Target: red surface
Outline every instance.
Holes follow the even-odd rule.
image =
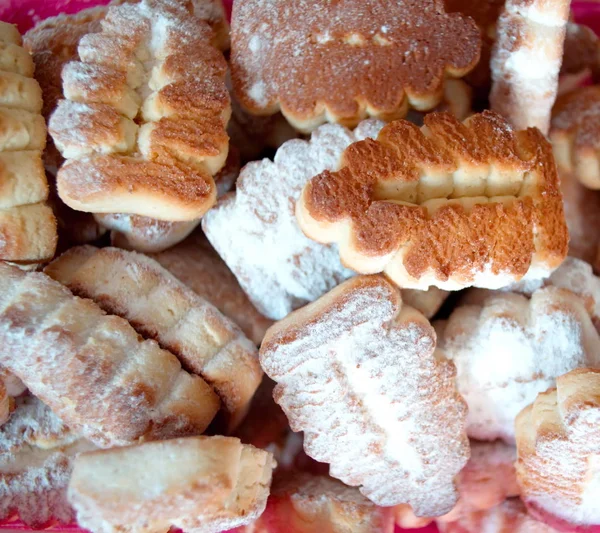
[[[107,4],[110,0],[0,0],[0,20],[16,24],[22,33],[26,31],[37,22],[51,16],[61,13],[76,13],[82,9],[99,5]],[[576,21],[584,23],[593,28],[596,33],[600,33],[600,2],[590,1],[580,1],[574,0],[572,6]],[[0,521],[0,529],[27,530],[30,529],[17,520]],[[46,530],[60,532],[75,532],[82,531],[73,525],[68,526],[51,526]],[[426,528],[415,530],[403,530],[396,527],[396,533],[402,532],[425,533],[437,533],[437,527],[431,526]],[[233,0],[223,0],[229,13]]]

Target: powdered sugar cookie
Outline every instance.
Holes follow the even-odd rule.
[[[600,370],[578,369],[557,378],[555,388],[538,395],[536,400],[519,415],[516,422],[518,455],[517,474],[523,497],[532,512],[562,529],[568,527],[570,531],[597,531],[600,524],[600,441]],[[589,525],[597,528],[588,529]]]
[[[547,135],[549,127],[551,111],[557,94],[559,73],[563,54],[566,25],[569,17],[570,0],[562,0],[550,2],[543,0],[507,0],[497,24],[497,39],[492,56],[491,67],[493,82],[490,98],[491,109],[507,117],[511,124],[518,129],[536,127]]]
[[[462,77],[473,68],[479,59],[480,41],[479,31],[473,21],[459,14],[445,14],[440,2],[433,0],[397,3],[391,1],[353,0],[326,4],[317,0],[295,0],[286,2],[250,0],[234,4],[232,20],[232,44],[231,65],[234,90],[241,103],[253,114],[270,115],[280,110],[292,125],[307,133],[326,121],[353,126],[368,116],[388,120],[404,117],[410,105],[419,110],[431,110],[441,101],[445,77]]]
[[[447,113],[432,113],[426,116],[423,129],[401,119],[382,128],[376,140],[368,139],[354,143],[345,150],[334,172],[326,170],[306,183],[297,205],[296,214],[303,233],[320,243],[338,243],[342,263],[362,274],[383,272],[400,287],[422,289],[434,286],[447,290],[455,290],[470,286],[498,288],[523,278],[543,278],[559,266],[567,252],[567,233],[555,164],[550,145],[537,129],[515,132],[501,116],[488,111],[470,117],[462,123]]]
[[[69,524],[74,518],[72,510],[66,499],[66,490],[72,467],[72,459],[78,453],[96,448],[91,444],[82,439],[63,424],[44,404],[34,397],[28,396],[16,399],[16,408],[8,422],[0,428],[0,519],[7,519],[14,513],[18,513],[19,518],[32,528],[46,526],[51,518]]]
[[[305,431],[304,448],[308,455],[319,461],[330,463],[330,474],[351,486],[359,486],[362,493],[378,505],[410,504],[418,515],[438,516],[451,510],[458,498],[453,479],[468,459],[468,442],[464,432],[465,406],[454,386],[455,369],[435,348],[435,334],[428,321],[415,310],[402,304],[399,291],[382,277],[359,276],[346,281],[318,300],[293,313],[269,329],[260,349],[261,366],[277,384],[273,396],[285,411],[293,431]]]
[[[459,499],[456,506],[447,514],[437,519],[438,522],[454,522],[465,516],[490,509],[499,505],[508,497],[518,496],[520,492],[517,482],[514,464],[516,459],[516,448],[501,441],[489,442],[472,441],[470,441],[471,457],[466,465],[457,476],[457,486],[459,493]],[[424,527],[434,519],[420,518],[415,516],[409,506],[402,505],[395,508],[395,516],[396,524],[405,528],[413,528]]]
[[[327,476],[319,476],[297,472],[286,474],[276,474],[274,480],[266,510],[253,526],[254,530],[263,533],[278,533],[285,530],[291,533],[338,533],[345,531],[356,533],[392,533],[393,527],[392,510],[376,506],[361,494],[358,489],[349,487],[338,481]]]
[[[550,286],[534,291],[529,301],[525,296],[514,293],[490,293],[480,305],[466,305],[457,307],[439,333],[439,346],[456,365],[458,390],[468,403],[467,430],[470,437],[486,440],[504,439],[508,442],[514,442],[514,422],[518,413],[536,398],[537,394],[554,385],[555,378],[575,368],[600,365],[600,338],[593,324],[584,300],[568,290]]]
[[[291,140],[281,146],[272,161],[266,159],[248,164],[241,170],[237,183],[236,192],[225,197],[205,215],[202,225],[208,239],[236,276],[240,284],[256,308],[264,315],[273,319],[281,319],[293,310],[314,300],[353,274],[340,263],[336,246],[319,244],[305,237],[298,226],[294,212],[295,203],[305,185],[312,176],[335,168],[344,150],[353,142],[377,135],[384,125],[382,121],[370,120],[361,123],[354,132],[340,125],[324,125],[316,130],[309,141]]]
[[[467,515],[463,515],[459,520],[452,522],[438,522],[438,527],[441,533],[556,533],[560,532],[532,517],[519,499],[514,498],[507,500],[498,506],[488,510],[473,512]]]

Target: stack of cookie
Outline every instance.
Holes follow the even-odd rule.
[[[7,89],[0,89],[0,125],[6,123],[5,164],[11,201],[2,209],[44,209],[48,191],[57,217],[60,253],[55,254],[56,238],[40,231],[37,217],[23,216],[21,225],[0,222],[0,335],[0,519],[17,515],[32,527],[74,520],[92,532],[168,532],[172,527],[191,532],[381,532],[436,523],[445,533],[593,531],[600,523],[600,280],[597,276],[594,196],[583,188],[600,188],[593,120],[600,106],[596,86],[570,89],[600,71],[600,44],[591,31],[569,21],[569,2],[533,0],[405,0],[236,0],[230,27],[217,0],[115,0],[108,6],[43,21],[25,36],[26,53],[14,28],[2,25],[0,65]],[[36,253],[10,253],[16,242],[35,242]],[[43,155],[45,137],[41,111],[48,121],[50,140]]]

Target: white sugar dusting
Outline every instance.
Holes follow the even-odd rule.
[[[368,137],[375,138],[384,124],[380,121],[370,120],[362,122],[353,132],[339,125],[324,125],[314,132],[310,141],[292,140],[281,145],[273,161],[265,160],[248,164],[242,170],[238,179],[236,193],[225,197],[204,216],[203,225],[206,235],[238,279],[244,290],[261,313],[273,319],[280,319],[296,308],[314,300],[354,273],[341,265],[337,248],[317,243],[304,236],[295,219],[295,205],[302,189],[309,179],[327,169],[332,170],[337,168],[342,153],[349,144]]]
[[[454,310],[439,338],[440,346],[457,367],[457,386],[469,406],[467,421],[469,437],[482,440],[503,439],[508,442],[515,442],[514,422],[517,414],[534,400],[539,393],[554,385],[555,378],[575,368],[600,365],[600,339],[582,300],[574,294],[563,292],[553,286],[536,291],[530,300],[521,295],[512,293],[490,293],[481,305],[465,305]]]
[[[434,355],[435,337],[426,319],[407,310],[395,318],[397,310],[392,299],[392,288],[382,279],[378,284],[348,288],[338,300],[332,301],[321,313],[315,310],[289,330],[284,329],[268,339],[261,349],[261,363],[268,375],[278,383],[274,395],[288,417],[293,431],[304,431],[306,453],[319,461],[330,463],[330,474],[350,485],[359,485],[361,492],[378,505],[388,506],[407,502],[420,514],[427,516],[448,512],[457,499],[452,480],[467,460],[463,426],[465,411],[455,389],[451,365]],[[361,283],[362,277],[346,283]]]

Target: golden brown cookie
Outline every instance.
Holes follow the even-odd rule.
[[[550,145],[537,129],[515,132],[503,118],[491,111],[469,117],[463,124],[449,114],[433,113],[426,116],[423,129],[403,120],[386,125],[375,140],[369,139],[352,144],[345,151],[335,172],[325,171],[307,183],[297,205],[296,214],[301,228],[308,237],[323,243],[338,243],[342,263],[362,274],[383,272],[401,287],[424,289],[432,286],[453,291],[470,285],[497,289],[523,277],[538,278],[546,276],[559,265],[566,255],[567,233],[555,163]]]
[[[234,4],[232,19],[232,42],[231,65],[234,90],[242,105],[255,115],[270,115],[280,110],[292,125],[301,131],[308,132],[327,121],[352,127],[368,116],[388,120],[404,117],[410,106],[419,110],[432,109],[441,101],[445,77],[462,77],[475,66],[479,58],[480,42],[479,30],[473,21],[459,14],[447,14],[438,0],[402,2],[366,0],[348,0],[324,3],[317,0],[293,0],[288,2],[249,0]]]

